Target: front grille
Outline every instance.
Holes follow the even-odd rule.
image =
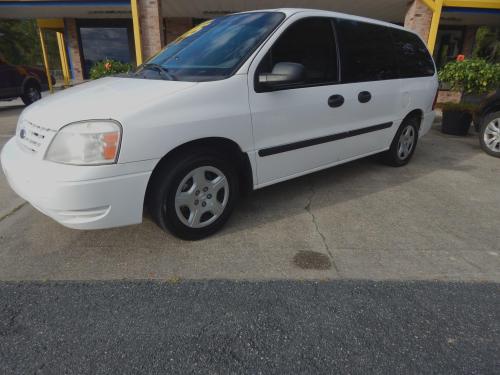
[[[52,135],[55,131],[50,129],[39,126],[28,121],[24,120],[21,125],[18,137],[20,143],[25,147],[35,153],[45,146],[50,139]]]

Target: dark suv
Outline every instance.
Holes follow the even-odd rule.
[[[481,148],[488,154],[496,157],[500,157],[500,88],[483,99],[478,110],[474,114],[474,124],[479,133],[479,137]]]
[[[41,92],[48,89],[48,84],[46,75],[44,70],[39,68],[22,65],[16,65],[10,64],[2,58],[0,56],[0,100],[11,99],[20,97],[27,106],[41,98]],[[55,84],[55,79],[51,75],[52,84]]]

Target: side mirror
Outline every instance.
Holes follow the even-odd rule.
[[[302,64],[289,62],[280,62],[275,65],[271,73],[264,73],[259,75],[258,80],[260,84],[271,87],[286,84],[294,83],[298,83],[304,80],[305,76],[305,68]]]

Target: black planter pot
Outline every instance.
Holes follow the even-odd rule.
[[[471,113],[464,111],[450,110],[452,111],[443,111],[442,122],[441,129],[443,133],[452,135],[465,136],[467,135],[469,130],[472,119]]]

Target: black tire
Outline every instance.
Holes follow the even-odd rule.
[[[147,203],[148,209],[153,219],[162,229],[167,230],[179,238],[187,240],[198,240],[211,235],[219,230],[229,218],[239,195],[239,181],[237,172],[234,166],[221,155],[211,150],[188,150],[178,154],[162,165],[152,178],[148,192]],[[228,185],[228,197],[222,212],[212,223],[200,228],[193,228],[182,222],[178,215],[176,208],[176,195],[181,183],[189,173],[201,167],[208,167],[215,168],[224,174]]]
[[[494,138],[499,141],[500,142],[500,132],[496,133],[499,135],[495,138],[495,134],[491,134],[492,129],[494,131],[495,128],[500,130],[500,111],[497,112],[494,112],[484,117],[482,124],[480,129],[479,136],[480,145],[484,152],[492,156],[496,157],[500,157],[500,143],[498,143],[495,140],[493,144],[488,145],[485,138],[489,138],[490,139]],[[490,134],[488,136],[486,133],[489,124],[493,124],[493,128],[489,128]]]
[[[403,121],[395,135],[391,144],[390,149],[385,152],[381,154],[383,162],[388,165],[395,167],[400,167],[406,165],[411,159],[418,143],[418,139],[419,119],[415,117],[409,117]],[[412,129],[414,135],[414,139],[410,149],[408,153],[403,156],[399,151],[400,141],[402,135],[408,128]]]
[[[40,88],[37,83],[31,82],[30,82],[25,85],[21,98],[24,104],[27,106],[31,104],[40,99],[41,99],[41,92]]]

